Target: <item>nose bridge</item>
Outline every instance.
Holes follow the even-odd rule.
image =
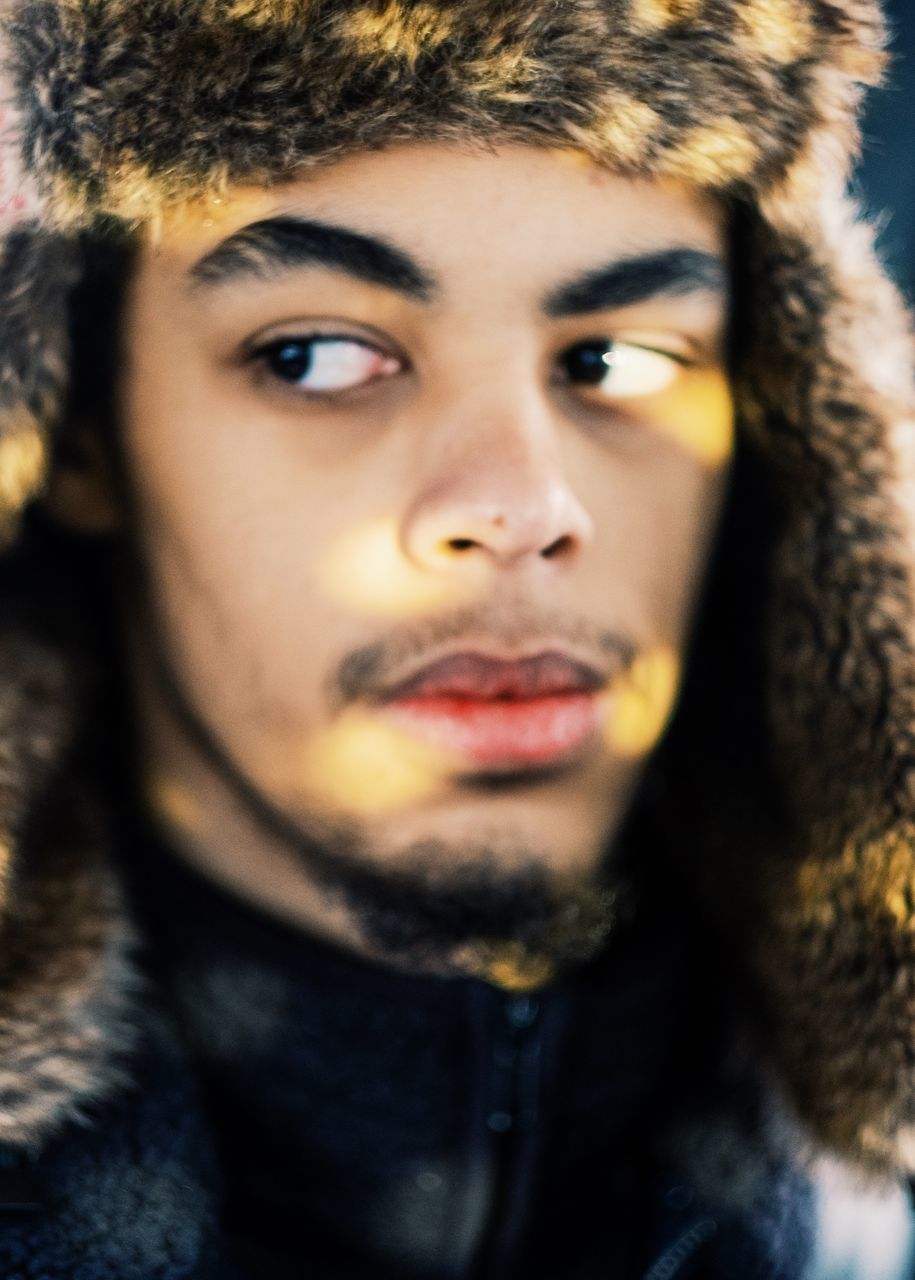
[[[413,559],[427,566],[472,553],[500,562],[513,562],[520,558],[568,556],[591,538],[591,520],[571,486],[564,461],[559,422],[542,392],[521,380],[488,379],[484,376],[478,384],[448,398],[424,433],[425,447],[414,498],[404,522],[404,548]]]

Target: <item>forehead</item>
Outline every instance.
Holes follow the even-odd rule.
[[[618,256],[675,245],[722,253],[725,237],[725,214],[715,201],[679,183],[624,178],[569,150],[517,145],[480,149],[449,143],[412,143],[353,155],[299,174],[275,188],[237,187],[175,210],[149,233],[141,255],[159,270],[185,275],[215,247],[245,227],[273,217],[300,216],[342,225],[392,241],[431,265],[442,278],[460,280],[484,274],[493,281],[520,271],[535,285],[572,273],[600,254]]]

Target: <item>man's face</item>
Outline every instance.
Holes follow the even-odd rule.
[[[623,180],[571,154],[518,146],[482,153],[431,143],[352,157],[270,192],[245,190],[175,217],[143,248],[128,302],[121,401],[125,450],[160,662],[142,639],[136,661],[154,687],[161,669],[227,769],[291,832],[327,840],[342,832],[360,865],[393,877],[406,868],[435,885],[485,867],[490,881],[532,871],[556,891],[593,882],[673,702],[686,630],[716,517],[730,448],[732,409],[723,361],[727,305],[722,220],[713,206],[679,188]]]

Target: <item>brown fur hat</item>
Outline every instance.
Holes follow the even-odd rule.
[[[845,193],[861,86],[880,78],[884,27],[872,0],[182,0],[10,0],[4,44],[21,170],[38,195],[7,200],[5,232],[0,233],[0,519],[14,547],[21,510],[43,487],[53,440],[64,424],[69,368],[66,304],[81,270],[76,235],[105,219],[141,226],[173,203],[241,181],[269,184],[349,152],[411,139],[497,140],[574,147],[623,174],[680,179],[729,201],[739,242],[738,314],[734,377],[740,405],[741,447],[767,490],[771,537],[746,619],[731,619],[729,635],[755,628],[764,695],[750,750],[712,715],[685,709],[671,740],[701,722],[708,746],[698,787],[707,800],[688,818],[694,883],[755,978],[771,1061],[810,1128],[829,1144],[872,1164],[915,1168],[915,857],[911,817],[915,791],[915,612],[911,578],[915,553],[912,356],[907,320]],[[0,621],[0,843],[11,866],[46,763],[34,771],[35,724],[44,724],[59,655],[19,662],[24,630],[15,609]],[[66,733],[57,725],[41,739],[42,761]]]

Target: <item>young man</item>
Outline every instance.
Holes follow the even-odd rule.
[[[23,175],[9,206],[0,275],[0,495],[3,505],[0,785],[4,878],[0,1039],[0,1255],[4,1277],[185,1277],[765,1277],[910,1275],[913,1085],[911,776],[913,705],[910,353],[906,322],[843,195],[859,85],[879,75],[881,22],[865,0],[573,0],[569,3],[345,3],[341,0],[21,0],[5,27]]]

